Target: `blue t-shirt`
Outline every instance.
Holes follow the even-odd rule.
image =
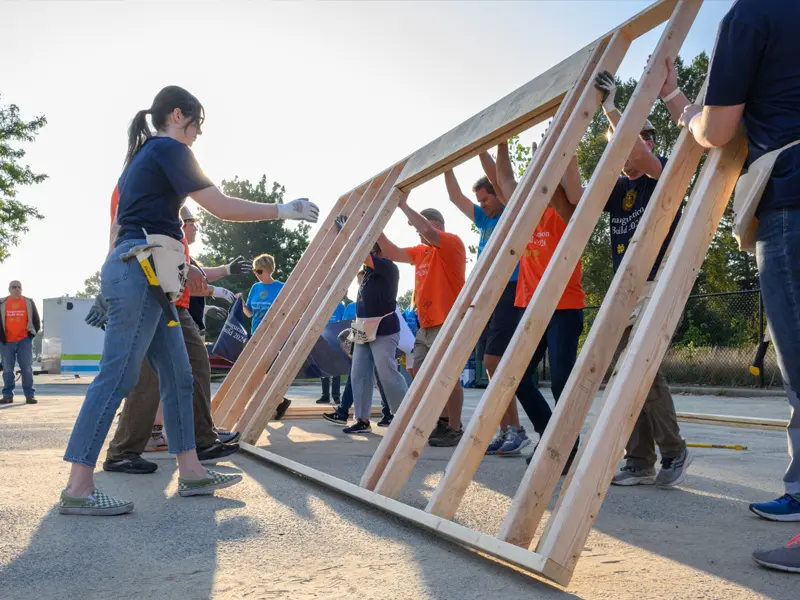
[[[413,335],[417,336],[416,335],[419,328],[419,321],[418,316],[416,311],[416,307],[409,307],[402,312],[402,315]]]
[[[254,334],[263,319],[284,285],[284,282],[275,281],[270,284],[265,284],[258,282],[252,286],[248,296],[246,304],[247,308],[253,312],[251,330],[251,334]]]
[[[340,302],[335,309],[332,315],[329,320],[329,323],[333,323],[338,322],[344,319],[343,315],[344,315],[345,306],[343,302]]]
[[[345,307],[341,320],[351,320],[356,318],[356,303],[352,302]]]
[[[502,211],[497,217],[488,217],[480,206],[473,204],[474,212],[473,220],[480,233],[478,249],[478,256],[479,258],[502,214]],[[518,280],[519,267],[518,262],[509,281],[514,282]]]
[[[612,260],[614,272],[619,268],[629,244],[643,215],[658,181],[643,173],[640,177],[632,180],[624,176],[619,178],[604,209],[610,216],[610,236]],[[649,280],[653,280],[656,275],[680,219],[682,208],[679,208],[649,276]],[[668,160],[664,157],[658,157],[663,167]]]
[[[127,239],[144,239],[143,227],[149,234],[166,235],[178,240],[183,239],[182,222],[179,215],[180,208],[189,194],[214,185],[201,169],[189,147],[171,137],[152,137],[146,141],[122,174],[118,182],[119,198],[117,221],[120,227],[117,243]]]
[[[391,260],[384,258],[378,258],[373,255],[372,260],[374,267],[365,266],[363,279],[358,292],[356,304],[357,316],[362,318],[377,317],[387,315],[381,322],[377,330],[377,335],[391,335],[400,332],[399,321],[396,314],[396,300],[399,281],[399,269]]]
[[[720,25],[710,68],[705,104],[711,106],[729,106],[745,104],[743,116],[748,138],[749,162],[754,161],[767,152],[778,149],[800,138],[800,12],[800,3],[796,0],[737,0],[723,19]],[[800,207],[800,144],[780,154],[759,205],[759,211]]]

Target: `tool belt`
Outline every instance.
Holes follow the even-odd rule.
[[[351,323],[351,333],[348,339],[357,344],[366,344],[376,340],[378,327],[383,319],[396,313],[392,312],[382,316],[376,317],[362,318],[358,317]]]
[[[765,154],[751,164],[746,173],[741,175],[736,185],[733,207],[734,217],[732,227],[733,234],[737,241],[740,249],[754,253],[756,246],[758,221],[755,215],[767,184],[770,178],[776,162],[780,154],[800,142],[798,140]]]
[[[188,278],[188,264],[186,260],[184,243],[168,236],[157,234],[149,234],[145,231],[147,245],[151,246],[150,250],[156,275],[163,290],[171,301],[177,301],[183,293]]]

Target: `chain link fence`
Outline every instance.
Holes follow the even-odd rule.
[[[780,387],[782,382],[772,344],[766,355],[760,377],[750,374],[750,367],[759,343],[763,338],[767,325],[759,290],[748,291],[715,293],[690,296],[685,307],[683,318],[672,340],[661,366],[662,371],[670,384],[684,385],[734,387]],[[581,346],[599,311],[598,305],[585,308],[585,323]],[[543,380],[550,378],[546,361],[539,367]]]

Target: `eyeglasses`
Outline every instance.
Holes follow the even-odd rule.
[[[263,270],[261,269],[253,269],[252,272],[258,275],[261,275],[263,272]]]
[[[10,289],[21,289],[21,285],[12,285],[11,284]]]

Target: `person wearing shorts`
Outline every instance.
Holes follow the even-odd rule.
[[[415,297],[420,325],[416,335],[413,353],[415,372],[421,368],[446,318],[465,282],[466,262],[466,251],[463,241],[455,235],[445,231],[444,218],[438,210],[429,207],[419,213],[409,207],[403,197],[399,203],[399,207],[419,234],[422,244],[408,248],[399,248],[382,233],[378,241],[385,257],[395,262],[409,263],[415,265]],[[462,435],[461,413],[463,404],[463,389],[459,380],[455,386],[429,440],[431,446],[456,446]]]

